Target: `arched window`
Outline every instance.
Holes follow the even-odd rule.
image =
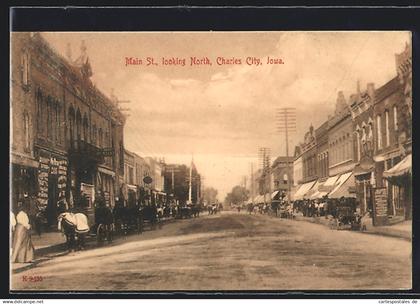
[[[377,147],[378,149],[382,149],[382,141],[381,124],[381,115],[377,115],[376,122],[377,120]]]
[[[98,145],[101,149],[103,146],[103,133],[102,128],[99,128],[98,135]]]
[[[53,116],[52,109],[52,99],[49,95],[47,98],[47,128],[46,130],[47,134],[47,138],[51,140],[53,139],[52,136],[53,135],[52,128],[52,114]]]
[[[119,154],[120,160],[120,171],[123,171],[124,169],[124,147],[122,141],[120,141],[119,144],[120,156]]]
[[[97,146],[98,146],[97,139],[97,131],[95,123],[92,128],[92,143]]]
[[[397,107],[396,104],[393,108],[393,112],[394,126],[394,130],[397,131],[398,129],[398,124],[397,115],[398,115],[397,111]]]
[[[385,112],[385,124],[386,146],[389,146],[390,144],[390,133],[389,126],[390,128],[389,123],[389,112],[387,109]]]
[[[57,142],[61,144],[62,142],[62,132],[61,115],[61,106],[59,102],[57,102],[56,105],[56,138]]]
[[[106,130],[104,140],[104,147],[109,147],[109,134],[108,130]]]
[[[22,84],[24,85],[28,85],[29,83],[29,65],[30,61],[29,54],[25,52],[22,57]]]
[[[70,106],[68,112],[68,134],[69,138],[70,146],[73,147],[75,138],[75,112],[72,106]]]
[[[76,116],[76,139],[79,140],[81,139],[81,135],[82,121],[81,114],[79,110],[78,109]]]
[[[25,111],[23,115],[24,129],[24,134],[25,150],[29,151],[30,147],[30,136],[29,131],[30,133],[29,126],[29,116],[27,112]]]
[[[88,119],[85,113],[83,120],[83,137],[84,141],[89,142],[90,142],[89,137],[89,128]]]
[[[42,92],[40,88],[38,88],[36,95],[37,116],[37,132],[38,134],[42,134],[43,130],[43,113],[42,108],[43,97]]]

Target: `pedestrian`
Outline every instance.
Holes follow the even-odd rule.
[[[29,263],[33,261],[34,257],[34,248],[31,239],[31,226],[29,222],[28,211],[28,206],[22,202],[18,202],[18,208],[19,212],[17,213],[16,220],[16,226],[13,243],[12,263]]]
[[[13,212],[14,211],[10,211],[10,240],[11,238],[10,245],[10,256],[11,256],[13,249],[12,245],[13,243],[13,238],[16,225],[16,218]]]

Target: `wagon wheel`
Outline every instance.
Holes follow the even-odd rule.
[[[113,223],[111,224],[110,225],[110,231],[108,233],[108,243],[112,243],[113,239],[114,236],[113,236],[115,228],[114,223]]]
[[[96,231],[96,236],[98,245],[102,245],[104,241],[106,236],[105,235],[105,228],[103,224],[99,224]]]

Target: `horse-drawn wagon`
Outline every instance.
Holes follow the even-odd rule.
[[[349,229],[350,230],[360,230],[361,228],[361,217],[352,210],[351,207],[345,206],[339,206],[337,208],[336,225],[336,229],[339,230]]]

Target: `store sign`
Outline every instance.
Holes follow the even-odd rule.
[[[374,221],[374,225],[383,225],[387,224],[388,202],[388,197],[387,188],[383,187],[379,188],[374,188],[374,201],[373,205]]]
[[[100,156],[109,157],[114,156],[114,149],[110,148],[103,148],[105,149],[100,149],[98,152],[98,156]]]
[[[143,178],[143,182],[147,184],[151,184],[153,180],[150,176],[147,176]]]

